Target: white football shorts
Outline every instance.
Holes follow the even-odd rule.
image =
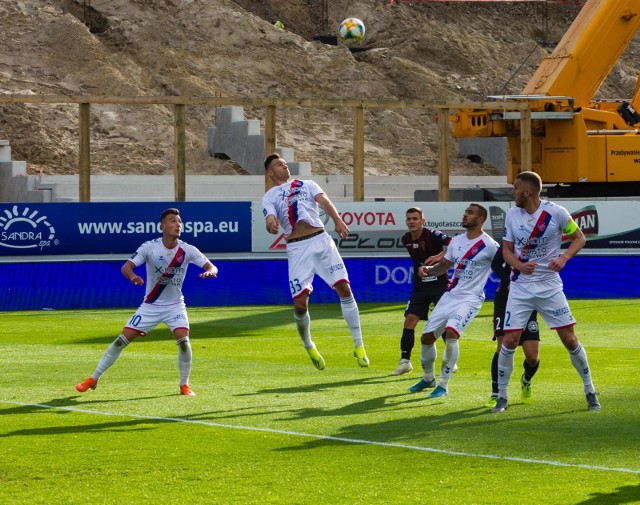
[[[345,265],[331,236],[325,232],[311,238],[287,244],[287,248],[289,283],[292,298],[299,296],[303,291],[313,292],[312,283],[316,274],[322,278],[331,287],[341,281],[348,281],[348,276]]]
[[[185,304],[182,302],[172,305],[158,306],[151,304],[143,303],[126,324],[125,328],[131,329],[138,332],[143,336],[159,324],[164,323],[172,332],[179,328],[184,328],[189,330],[189,322]]]
[[[484,298],[476,297],[461,298],[452,294],[449,292],[445,292],[440,299],[433,310],[427,322],[423,333],[434,333],[438,338],[445,329],[451,329],[460,336],[475,317],[481,309]]]
[[[576,324],[563,291],[562,281],[559,276],[555,279],[543,280],[523,283],[511,282],[505,315],[504,331],[525,329],[532,310],[537,310],[540,315],[551,329],[561,328],[571,326]]]

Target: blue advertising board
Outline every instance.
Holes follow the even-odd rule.
[[[142,302],[145,287],[132,285],[120,273],[121,261],[85,261],[45,263],[32,262],[16,263],[0,263],[0,311],[55,309],[134,308]],[[183,289],[187,306],[280,305],[291,305],[287,279],[287,263],[285,259],[249,260],[218,260],[211,258],[219,268],[218,279],[202,279],[197,276],[202,271],[193,264],[188,270]],[[640,256],[627,256],[577,256],[561,272],[568,298],[640,298],[640,287],[628,273],[638,271],[640,264]],[[345,258],[356,300],[362,302],[406,303],[411,291],[412,264],[408,258]],[[316,278],[311,303],[337,303],[337,296],[321,279]],[[498,280],[492,275],[486,287],[487,300],[493,299]]]
[[[143,242],[160,236],[159,219],[161,212],[170,207],[179,208],[183,224],[182,240],[194,245],[206,253],[251,251],[251,202],[146,202],[142,203],[54,203],[48,204],[0,203],[0,256],[25,256],[103,254],[132,254]]]

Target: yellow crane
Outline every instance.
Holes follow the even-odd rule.
[[[640,27],[640,0],[588,0],[551,55],[545,58],[520,95],[490,96],[490,101],[527,102],[531,110],[531,166],[541,177],[545,184],[557,183],[558,196],[593,196],[597,194],[640,194],[640,115],[636,111],[640,106],[640,78],[636,84],[634,96],[628,100],[594,100],[594,95]],[[482,137],[507,137],[509,148],[507,178],[510,183],[520,171],[520,112],[461,109],[449,117],[453,125],[453,136],[457,138]]]

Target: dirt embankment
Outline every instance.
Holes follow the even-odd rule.
[[[447,100],[482,99],[490,94],[519,93],[543,57],[553,49],[579,10],[577,5],[497,3],[398,3],[394,7],[382,0],[330,0],[327,18],[323,18],[320,0],[96,0],[87,3],[77,0],[15,0],[0,4],[0,88],[3,93],[77,95],[158,96],[162,95],[303,98],[374,98]],[[173,170],[173,113],[169,107],[94,105],[91,110],[91,160],[93,173],[164,173]],[[78,110],[76,105],[13,105],[0,105],[0,138],[10,140],[14,159],[27,161],[29,173],[73,173],[77,172]],[[433,110],[367,110],[366,115],[366,150],[365,169],[368,174],[436,174],[438,136]],[[298,160],[312,161],[315,174],[350,173],[352,157],[352,116],[349,110],[278,109],[278,144],[295,148]],[[207,152],[207,127],[215,124],[215,109],[190,105],[187,109],[187,169],[189,173],[232,174],[243,172],[234,162],[214,158]],[[312,39],[319,34],[334,34],[340,19],[356,15],[367,24],[366,51],[350,52],[346,47],[326,45]],[[608,97],[631,96],[637,75],[632,61],[640,46],[636,39],[599,93]],[[456,158],[452,142],[452,174],[492,174],[494,169]],[[263,118],[264,110],[247,110],[247,117]],[[272,26],[277,19],[285,24],[284,32]]]

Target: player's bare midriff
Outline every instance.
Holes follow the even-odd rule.
[[[291,234],[287,237],[287,241],[294,239],[296,239],[317,233],[318,231],[322,231],[324,229],[321,227],[316,227],[312,226],[308,223],[306,221],[300,220],[296,224]]]

